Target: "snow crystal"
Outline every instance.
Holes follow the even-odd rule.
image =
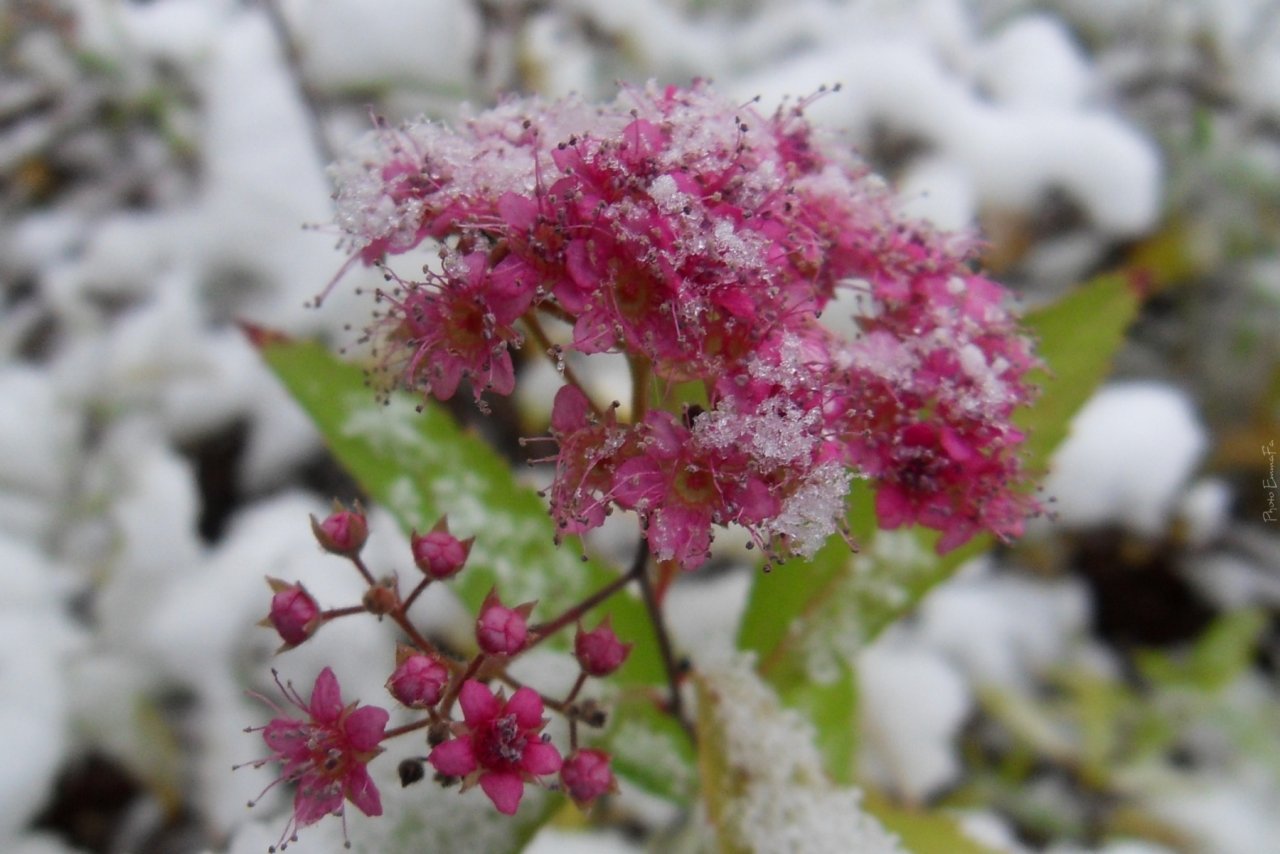
[[[861,792],[855,788],[833,786],[828,782],[811,726],[797,711],[784,709],[767,685],[757,676],[749,659],[740,655],[716,666],[706,666],[701,674],[715,700],[716,734],[723,739],[726,762],[743,787],[728,803],[723,825],[749,850],[767,852],[820,852],[873,854],[901,851],[895,839],[861,808]]]
[[[767,529],[771,534],[785,536],[792,553],[810,559],[836,530],[837,520],[843,518],[844,499],[848,493],[851,475],[840,462],[830,462],[817,467],[808,474],[803,484],[786,499],[779,514],[767,522]]]

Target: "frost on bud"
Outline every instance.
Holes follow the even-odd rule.
[[[574,652],[584,672],[591,676],[600,677],[606,676],[617,670],[625,661],[633,645],[622,643],[611,628],[609,618],[608,617],[595,629],[589,632],[585,631],[579,626],[574,642]]]
[[[443,694],[450,675],[448,668],[435,657],[419,652],[408,646],[402,644],[397,647],[397,667],[386,683],[387,690],[401,703],[411,708],[425,708],[436,704]]]
[[[439,580],[447,579],[458,573],[464,566],[475,537],[460,541],[449,532],[446,517],[442,517],[429,533],[423,535],[413,534],[411,538],[411,547],[415,564],[428,577]]]
[[[368,537],[368,525],[366,517],[360,509],[348,510],[335,503],[335,511],[322,521],[318,521],[313,514],[310,518],[313,532],[317,540],[326,551],[338,555],[351,557],[359,553],[363,547]]]
[[[282,650],[295,647],[311,636],[320,625],[320,608],[312,596],[299,584],[268,577],[267,581],[273,592],[269,615],[261,624],[273,626],[284,641]]]
[[[508,608],[502,605],[495,592],[491,591],[482,605],[476,627],[476,635],[479,646],[486,653],[493,655],[515,655],[523,649],[527,641],[527,618],[535,603],[527,603],[514,608]]]
[[[610,756],[602,751],[591,749],[582,749],[572,754],[564,760],[560,773],[560,779],[566,793],[580,808],[585,808],[605,793],[613,793],[617,791],[617,783],[610,766]]]

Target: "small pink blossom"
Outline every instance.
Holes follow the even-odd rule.
[[[446,518],[442,518],[433,529],[424,535],[413,534],[410,543],[415,563],[422,572],[435,580],[444,580],[457,574],[464,566],[475,537],[463,541],[456,538],[449,531]]]
[[[360,552],[368,538],[368,526],[366,516],[357,510],[339,509],[320,522],[312,515],[311,522],[313,532],[317,540],[326,551],[343,556],[353,556]]]
[[[512,816],[518,809],[525,783],[560,770],[562,759],[556,748],[545,740],[542,730],[546,723],[542,701],[536,692],[528,688],[519,688],[505,703],[500,692],[496,697],[483,683],[468,679],[458,696],[465,722],[456,726],[455,737],[435,747],[427,759],[441,775],[463,778],[465,789],[477,782],[499,811]]]
[[[412,648],[401,645],[397,651],[397,667],[388,680],[386,686],[391,694],[401,703],[411,708],[425,708],[436,704],[440,699],[449,681],[450,673],[445,664],[433,656],[416,652]]]
[[[482,605],[476,625],[476,635],[478,644],[483,651],[492,655],[515,655],[523,649],[528,639],[527,618],[533,607],[531,602],[512,609],[502,605],[495,592],[491,592]]]
[[[477,401],[486,390],[505,396],[514,389],[514,368],[509,349],[521,345],[523,338],[513,325],[533,299],[533,285],[522,277],[497,275],[490,267],[486,254],[478,252],[463,256],[450,255],[445,262],[443,272],[422,283],[403,282],[397,292],[380,292],[379,299],[389,306],[387,319],[394,330],[386,345],[389,359],[398,359],[407,386],[425,389],[439,400],[451,399],[463,379],[469,379]]]
[[[311,636],[321,623],[320,609],[314,598],[299,584],[268,577],[267,581],[273,592],[269,614],[264,622],[274,627],[284,642],[284,648],[291,648],[300,644]]]
[[[266,725],[252,730],[261,732],[272,756],[251,763],[257,767],[276,760],[283,765],[278,781],[296,783],[293,814],[281,838],[280,849],[296,838],[297,830],[318,821],[327,815],[341,815],[347,800],[367,815],[377,816],[383,813],[379,793],[367,771],[367,763],[383,751],[380,746],[389,716],[383,708],[343,703],[338,682],[331,669],[326,668],[317,676],[309,702],[305,702],[291,686],[280,686],[285,698],[303,714],[301,718],[294,717],[268,699],[261,697],[279,716]]]
[[[622,643],[612,629],[607,618],[595,629],[588,632],[579,627],[574,640],[574,653],[583,671],[589,675],[597,677],[607,676],[617,670],[625,661],[633,645]]]
[[[564,761],[560,770],[561,783],[566,793],[580,808],[584,808],[606,793],[617,792],[617,783],[610,765],[610,756],[603,751],[592,749],[581,749],[571,754]]]

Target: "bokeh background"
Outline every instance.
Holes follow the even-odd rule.
[[[272,772],[230,767],[261,754],[259,739],[241,731],[270,714],[244,691],[267,689],[272,662],[303,684],[330,662],[358,696],[379,697],[385,634],[377,625],[335,626],[315,643],[274,660],[263,575],[303,578],[317,595],[350,596],[359,585],[315,547],[305,517],[356,492],[235,326],[240,319],[348,345],[368,317],[368,270],[350,273],[320,309],[306,307],[341,268],[325,167],[378,116],[449,118],[510,92],[611,98],[617,81],[707,79],[767,112],[782,98],[841,84],[809,108],[898,188],[905,209],[949,228],[980,228],[988,243],[984,263],[1030,307],[1048,303],[1099,272],[1120,270],[1143,289],[1146,301],[1108,382],[1078,417],[1046,487],[1053,511],[1020,544],[974,561],[859,658],[863,776],[867,789],[900,804],[947,808],[991,851],[1257,853],[1280,850],[1280,622],[1280,506],[1280,3],[1263,0],[317,0],[4,0],[0,27],[0,850],[17,853],[263,851],[284,825],[288,798],[278,792],[245,810]],[[677,636],[687,648],[729,636],[746,588],[745,560],[727,545],[712,568],[672,592]],[[682,821],[670,809],[625,791],[608,813],[606,837],[553,828],[534,844],[540,851],[643,849]],[[424,850],[484,850],[485,804],[420,787],[394,801],[441,828]],[[498,438],[530,430],[546,398],[534,393],[493,414],[486,429]],[[389,518],[374,510],[373,563],[408,566],[406,544]],[[342,832],[321,825],[297,850],[337,850]],[[357,850],[391,850],[356,816],[350,827]],[[443,631],[466,616],[440,595],[428,605]]]

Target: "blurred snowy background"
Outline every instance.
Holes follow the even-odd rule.
[[[1257,0],[351,0],[4,0],[0,23],[0,850],[14,853],[264,851],[284,824],[285,797],[244,808],[273,775],[230,765],[260,756],[260,740],[241,731],[268,715],[244,690],[266,688],[275,635],[255,626],[269,602],[263,575],[303,579],[320,597],[350,595],[358,588],[312,541],[305,515],[355,493],[233,323],[240,318],[343,344],[366,318],[353,273],[319,311],[304,307],[342,266],[329,220],[328,162],[379,113],[395,120],[424,114],[445,119],[504,90],[611,97],[616,80],[684,82],[699,75],[769,111],[780,97],[843,84],[811,108],[899,187],[907,209],[947,227],[983,229],[991,269],[1034,307],[1103,269],[1139,271],[1151,293],[1111,381],[1080,415],[1048,485],[1057,515],[1015,548],[977,560],[861,656],[864,782],[887,798],[954,809],[991,851],[1259,852],[1280,850],[1280,551],[1275,456],[1280,449],[1280,3]],[[342,624],[276,663],[302,684],[331,662],[350,693],[381,702],[381,632]],[[680,640],[691,648],[729,636],[747,580],[729,552],[718,570],[674,590]],[[441,833],[437,850],[482,850],[487,802],[386,783],[386,797]],[[615,810],[632,846],[676,817],[625,791]],[[405,566],[406,548],[388,517],[374,515],[374,563]],[[331,821],[304,837],[299,850],[333,850],[341,830]],[[604,850],[549,830],[538,851]],[[353,817],[356,849],[381,851],[377,830]],[[440,598],[430,605],[442,623],[459,614]]]

